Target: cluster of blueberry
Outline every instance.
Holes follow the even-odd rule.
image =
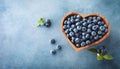
[[[50,50],[50,54],[51,54],[55,55],[57,50],[61,50],[62,49],[61,45],[57,45],[56,48],[57,49]],[[56,40],[55,39],[51,39],[50,42],[51,44],[55,44],[56,42]]]
[[[47,19],[45,23],[44,22],[44,26],[49,27],[51,26],[51,22],[50,19]]]
[[[67,36],[71,41],[77,48],[87,45],[101,38],[107,33],[108,29],[107,25],[106,25],[101,17],[97,16],[91,16],[84,18],[83,18],[79,15],[71,15],[67,17],[64,21],[63,28]]]

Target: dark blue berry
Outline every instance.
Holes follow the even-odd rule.
[[[56,54],[56,50],[50,50],[50,54],[55,55]]]
[[[87,44],[85,42],[81,42],[81,46],[85,46]]]
[[[56,43],[55,39],[51,39],[50,42],[51,44],[55,44]]]

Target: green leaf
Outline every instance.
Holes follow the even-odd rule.
[[[88,49],[90,52],[97,53],[97,49],[93,48]]]
[[[113,58],[113,56],[109,54],[106,54],[102,57],[107,60],[112,60]]]
[[[37,24],[37,26],[41,26],[45,21],[44,22],[44,18],[40,18]]]
[[[97,60],[103,60],[103,56],[101,54],[97,53]]]

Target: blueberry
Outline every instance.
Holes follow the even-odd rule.
[[[75,28],[75,25],[71,25],[71,28]]]
[[[100,28],[98,28],[102,31],[106,30],[105,29],[105,27],[104,26],[100,26]]]
[[[108,32],[108,29],[105,29],[105,33]]]
[[[70,27],[70,25],[67,25],[68,30]]]
[[[73,30],[76,34],[78,31],[75,27]]]
[[[81,16],[79,15],[75,16],[80,19],[81,19]]]
[[[91,29],[87,29],[87,32],[90,33],[91,31]]]
[[[78,22],[77,21],[76,26],[79,26],[80,24],[80,22]]]
[[[50,50],[50,54],[55,55],[56,54],[56,50]]]
[[[83,31],[82,35],[86,35],[85,31],[84,33]]]
[[[74,43],[75,43],[75,40],[72,39],[71,42]]]
[[[74,19],[74,16],[71,16],[71,19]]]
[[[103,33],[100,31],[98,31],[98,34],[101,35]]]
[[[79,35],[78,32],[77,34],[76,32],[75,37],[77,37],[78,39]]]
[[[46,21],[47,23],[51,22],[50,19],[47,19]]]
[[[82,30],[83,32],[86,31],[86,27],[82,27]]]
[[[92,21],[90,20],[94,19],[92,17],[88,17],[88,20]]]
[[[79,43],[80,41],[80,39],[79,38],[75,38],[75,43]]]
[[[70,21],[70,17],[66,20]]]
[[[89,39],[88,41],[87,39],[86,44],[90,44],[91,43]]]
[[[77,26],[77,29],[80,30],[81,30],[81,26]]]
[[[66,28],[65,33],[68,34],[69,32],[68,28],[67,30]]]
[[[87,23],[85,22],[84,21],[83,26],[87,26]]]
[[[77,22],[80,20],[78,18],[74,20]]]
[[[107,25],[105,23],[104,26],[105,27],[107,28]]]
[[[85,36],[87,39],[90,38],[90,34],[86,34]]]
[[[74,21],[74,19],[69,20],[71,21],[72,24]]]
[[[100,38],[102,38],[102,36],[97,36]]]
[[[94,25],[93,27],[92,25],[92,30],[97,30],[98,26],[99,25]]]
[[[93,19],[96,20],[96,16],[94,16]]]
[[[81,44],[76,44],[76,48],[77,46],[79,49],[80,45]]]
[[[67,37],[70,38],[70,36],[71,35],[67,34]]]
[[[104,22],[103,21],[99,21],[98,24],[99,25],[104,25]]]
[[[50,27],[51,26],[51,22],[46,22],[45,25],[46,27]]]
[[[66,21],[65,19],[64,24],[67,24],[67,20]]]
[[[95,36],[96,34],[95,30],[94,32],[93,30],[91,33],[92,36]]]
[[[93,38],[96,40],[98,40],[99,39],[98,35]]]
[[[92,20],[94,21],[92,22],[97,23],[97,20],[95,19]]]
[[[74,36],[74,32],[70,32],[69,34],[71,37]]]
[[[67,24],[70,25],[72,23],[69,21],[67,21]]]
[[[83,19],[83,22],[87,22],[87,19]]]
[[[87,20],[87,23],[90,24],[92,22],[89,20]]]
[[[63,49],[62,48],[61,45],[57,45],[56,49],[59,50]]]
[[[83,38],[81,39],[86,40],[86,37],[84,36],[81,37]]]
[[[87,44],[85,42],[81,42],[81,46],[85,46]]]
[[[92,24],[88,24],[88,28],[91,28],[92,26]]]
[[[51,44],[55,44],[56,43],[55,39],[51,39],[50,42]]]
[[[75,20],[76,16],[76,15],[73,16]]]
[[[67,29],[67,25],[64,25],[63,28],[64,30]]]
[[[100,18],[98,15],[97,20],[101,20],[101,16]]]
[[[69,31],[72,31],[74,29],[70,28],[69,27]]]

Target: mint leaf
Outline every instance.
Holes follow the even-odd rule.
[[[97,49],[93,48],[88,49],[90,52],[97,53]]]
[[[97,53],[97,60],[103,60],[103,56],[101,54]]]
[[[42,26],[40,25],[44,24],[45,20],[44,22],[44,18],[40,18],[37,24],[37,26]]]
[[[113,58],[113,56],[109,54],[106,54],[102,57],[107,60],[112,60]]]

